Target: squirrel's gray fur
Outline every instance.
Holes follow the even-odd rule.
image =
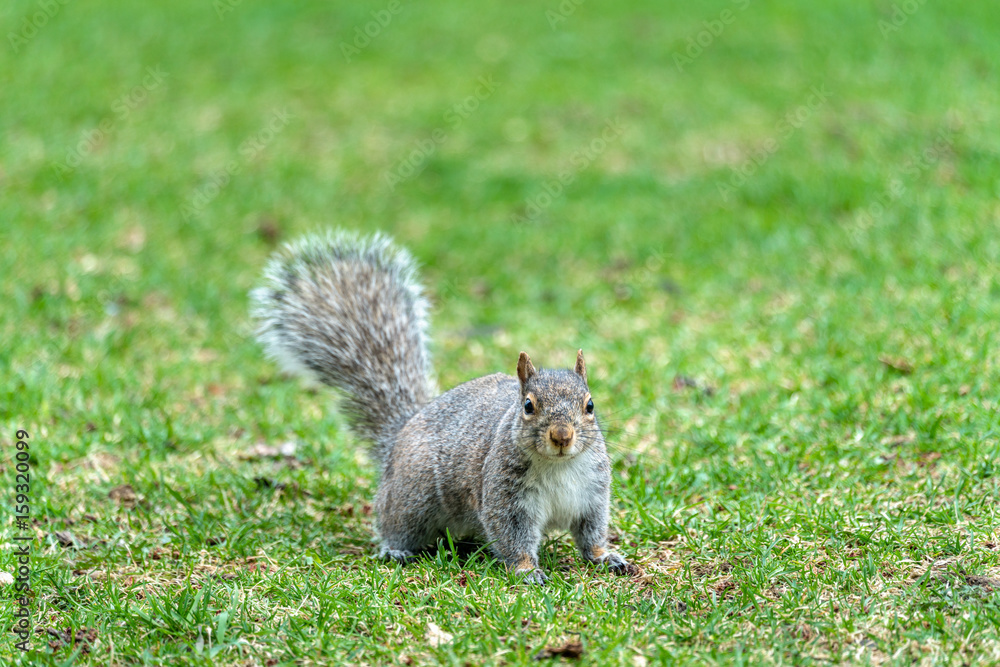
[[[301,372],[342,391],[346,398],[345,410],[354,433],[371,444],[382,473],[375,504],[383,557],[405,562],[449,531],[453,537],[484,538],[507,566],[539,583],[546,578],[538,566],[538,549],[546,530],[571,530],[582,557],[624,573],[628,563],[606,545],[611,472],[603,435],[593,411],[582,350],[573,370],[536,370],[524,351],[517,362],[517,378],[500,373],[471,380],[437,396],[427,348],[427,302],[416,280],[413,258],[381,234],[365,238],[342,232],[308,237],[287,246],[272,259],[265,272],[265,285],[252,292],[253,314],[259,325],[258,336],[269,354],[289,370]]]

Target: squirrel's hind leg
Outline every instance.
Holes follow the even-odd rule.
[[[379,558],[405,564],[417,559],[419,553],[426,550],[429,545],[429,538],[422,534],[400,531],[386,531],[383,526],[379,531],[382,538],[382,542],[379,552]]]
[[[426,550],[432,542],[430,532],[426,526],[416,525],[404,526],[400,522],[380,520],[378,530],[381,540],[379,555],[381,559],[394,561],[403,564],[411,562],[417,559],[419,553]]]
[[[411,504],[406,511],[386,507],[382,502],[384,498],[378,497],[376,504],[380,512],[377,520],[378,526],[377,531],[381,539],[380,558],[406,564],[417,559],[419,553],[428,549],[433,543],[437,533],[436,523],[430,520],[431,511],[416,504]],[[422,512],[413,512],[413,508],[426,510]]]

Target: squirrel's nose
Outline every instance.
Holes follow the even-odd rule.
[[[561,448],[569,446],[574,436],[574,430],[572,426],[568,425],[558,425],[550,428],[549,431],[549,438],[552,440],[553,444]]]

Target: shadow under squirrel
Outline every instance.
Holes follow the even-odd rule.
[[[547,579],[538,564],[538,550],[545,531],[569,529],[583,558],[624,574],[630,565],[607,545],[611,468],[588,386],[583,353],[578,352],[574,370],[536,370],[526,352],[519,355],[516,378],[499,373],[470,380],[438,396],[427,347],[427,302],[417,281],[412,257],[381,234],[365,238],[342,232],[304,238],[282,248],[267,265],[264,285],[252,292],[253,314],[259,326],[258,335],[268,354],[288,370],[305,374],[344,392],[342,408],[354,433],[371,444],[371,453],[382,467],[375,505],[382,557],[405,563],[449,530],[453,537],[486,539],[496,556],[515,572],[538,584]]]

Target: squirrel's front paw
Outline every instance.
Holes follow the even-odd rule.
[[[630,565],[621,555],[613,551],[600,548],[595,548],[591,551],[589,560],[596,564],[605,566],[611,572],[617,574],[629,574]]]
[[[523,577],[523,581],[527,583],[539,585],[544,585],[548,578],[541,569],[537,568],[529,570],[515,570],[515,574]]]
[[[622,556],[615,552],[609,552],[608,557],[605,559],[604,563],[612,573],[622,575],[631,573],[630,572],[631,565]]]

